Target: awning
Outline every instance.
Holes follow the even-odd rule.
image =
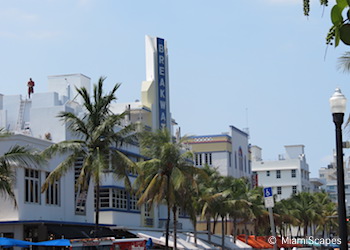
[[[33,242],[18,240],[9,238],[1,237],[0,240],[0,246],[4,248],[15,247],[13,246],[20,247],[27,247],[31,245],[32,245]]]
[[[71,245],[70,240],[66,239],[57,239],[55,240],[45,241],[36,243],[35,245],[38,246],[51,246],[64,247],[69,246]]]
[[[20,240],[9,238],[2,237],[1,239],[0,237],[0,246],[4,248],[16,247],[20,247],[39,246],[60,246],[64,247],[69,246],[71,245],[70,241],[66,239],[61,239],[48,241],[38,242],[33,242]]]

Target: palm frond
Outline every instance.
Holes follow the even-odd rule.
[[[343,56],[341,56],[338,60],[338,64],[337,66],[338,70],[343,71],[345,73],[350,73],[350,51],[348,51],[344,53]]]
[[[36,152],[31,148],[23,146],[16,145],[11,148],[4,155],[0,157],[0,161],[2,162],[6,162],[9,166],[16,167],[37,168],[42,165],[46,163],[45,159],[42,157]]]

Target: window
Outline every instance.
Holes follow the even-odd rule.
[[[297,186],[292,186],[292,194],[296,194],[297,192]]]
[[[198,154],[199,156],[199,165],[202,166],[202,154]]]
[[[110,201],[109,188],[100,188],[100,208],[106,208],[110,207]]]
[[[238,152],[239,164],[239,169],[243,171],[243,155],[242,150],[240,147]]]
[[[205,164],[208,164],[209,160],[208,162],[208,155],[206,152],[204,155]]]
[[[277,189],[277,194],[280,195],[282,194],[282,187],[278,186]]]
[[[235,150],[235,167],[237,170],[237,152]]]
[[[266,176],[270,176],[270,171],[266,171]]]
[[[37,170],[29,169],[25,169],[25,202],[29,203],[33,203],[40,204],[40,180],[39,171]]]
[[[113,188],[112,191],[112,207],[117,209],[126,210],[127,210],[128,201],[127,196],[127,194],[125,190],[123,189],[119,189]]]
[[[151,217],[151,205],[150,207],[149,203],[145,203],[144,206],[144,216],[147,217]]]
[[[140,207],[138,205],[137,207],[137,202],[139,197],[133,194],[131,196],[130,194],[129,201],[129,209],[132,211],[140,211]]]
[[[57,181],[56,181],[48,186],[48,188],[46,191],[46,204],[50,205],[54,205],[59,206],[60,204],[60,183],[58,179]],[[46,173],[46,179],[49,175],[49,173]]]
[[[296,171],[297,170],[293,169],[291,171],[291,177],[294,178],[296,177]]]
[[[209,153],[209,165],[212,165],[212,153]],[[231,163],[230,162],[230,164],[231,164]]]
[[[199,154],[196,153],[195,156],[195,165],[198,166],[199,164]]]
[[[228,153],[229,159],[228,158],[229,163],[229,167],[233,166],[232,165],[231,163],[232,159],[232,153],[230,152]]]
[[[108,208],[129,211],[139,211],[141,210],[139,206],[137,206],[138,199],[139,197],[133,194],[128,194],[125,189],[114,187],[112,188],[100,188],[100,208]]]
[[[281,170],[277,170],[276,173],[276,178],[281,178]]]

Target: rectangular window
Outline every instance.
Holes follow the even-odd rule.
[[[199,154],[199,165],[202,166],[202,154]]]
[[[208,154],[206,153],[204,154],[205,164],[208,164],[209,160],[208,162]]]
[[[41,173],[37,170],[29,169],[25,169],[25,202],[30,203],[40,204],[40,177],[39,173]]]
[[[140,207],[138,205],[137,207],[137,202],[139,197],[133,194],[131,196],[130,194],[129,201],[129,210],[134,211],[140,211]]]
[[[291,171],[291,177],[294,178],[296,177],[296,171],[297,170],[293,169]]]
[[[151,217],[151,207],[149,203],[145,203],[144,206],[144,216],[147,217]]]
[[[209,153],[209,165],[212,165],[212,153]]]
[[[297,186],[292,186],[292,194],[296,194],[297,192]]]
[[[266,171],[266,175],[267,177],[270,176],[270,171]]]
[[[276,173],[276,178],[281,178],[281,170],[277,170]]]
[[[280,195],[282,194],[282,187],[278,186],[280,187],[277,187],[277,194]]]
[[[195,165],[198,166],[199,164],[199,154],[196,153],[195,156]]]
[[[58,180],[48,186],[48,188],[46,191],[46,204],[50,205],[54,205],[59,206],[60,204],[60,181]],[[46,179],[49,175],[49,173],[46,173]]]
[[[110,189],[108,188],[100,188],[100,208],[109,208],[110,206]]]
[[[237,152],[235,152],[235,167],[237,170]]]
[[[232,159],[231,160],[232,156],[232,154],[230,151],[228,154],[229,157],[228,162],[229,160],[228,164],[229,162],[229,167],[233,166],[232,165],[231,163]]]
[[[123,189],[111,189],[113,190],[112,195],[112,207],[117,209],[126,210],[127,210],[128,201],[127,196],[127,194],[125,190]]]

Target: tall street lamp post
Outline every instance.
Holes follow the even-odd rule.
[[[348,249],[347,238],[348,237],[347,232],[346,218],[345,195],[344,177],[343,156],[342,129],[341,127],[343,123],[344,119],[344,115],[346,108],[346,98],[341,92],[339,88],[337,88],[332,96],[329,101],[330,101],[331,111],[333,115],[333,121],[335,125],[336,131],[336,150],[337,172],[337,184],[338,206],[339,233],[341,241],[341,249],[343,250]]]

